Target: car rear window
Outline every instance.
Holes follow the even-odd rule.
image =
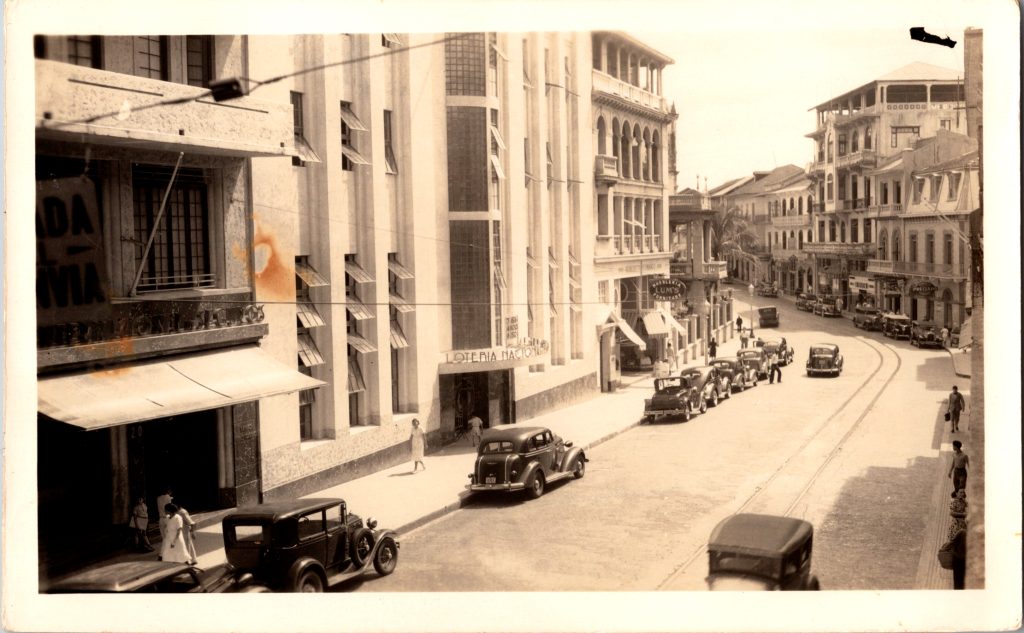
[[[228,537],[233,542],[254,545],[260,545],[268,540],[266,535],[264,526],[261,524],[230,524],[225,526],[228,531]]]
[[[769,558],[728,552],[713,552],[710,556],[710,569],[711,573],[720,572],[728,572],[750,574],[770,578],[779,576],[780,562]]]
[[[513,445],[511,441],[492,441],[483,444],[480,449],[480,454],[492,454],[509,453],[513,452]]]

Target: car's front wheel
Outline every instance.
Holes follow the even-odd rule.
[[[576,480],[584,477],[586,468],[585,464],[586,462],[585,457],[581,454],[574,461],[572,469],[573,476]]]
[[[364,527],[356,530],[353,535],[350,550],[350,557],[353,563],[357,567],[362,567],[367,561],[373,549],[374,541],[374,536],[370,529]]]
[[[719,402],[719,393],[717,389],[713,389],[711,399],[710,406],[714,407],[718,406]]]
[[[384,576],[391,574],[397,566],[398,550],[397,545],[392,537],[385,537],[381,542],[374,557],[373,563],[375,569],[379,575]]]
[[[322,576],[314,569],[306,569],[300,576],[295,584],[294,591],[299,592],[307,592],[320,593],[324,592],[324,588],[325,584]]]
[[[687,404],[684,411],[683,416],[683,420],[686,422],[690,421],[692,417],[692,410],[689,404]]]
[[[543,475],[539,472],[535,471],[531,476],[529,481],[527,482],[526,491],[529,496],[534,499],[541,497],[543,495],[545,487],[545,483]]]
[[[707,400],[702,396],[699,408],[699,412],[702,414],[706,413],[708,406]]]

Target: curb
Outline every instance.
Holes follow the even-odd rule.
[[[463,507],[468,504],[472,496],[470,491],[465,490],[456,494],[456,500],[424,515],[392,529],[402,536]],[[639,425],[639,421],[635,421],[615,431],[610,432],[599,438],[581,447],[585,451],[593,447],[613,438]]]
[[[946,348],[946,351],[949,353],[955,375],[959,377],[970,378],[972,374],[968,373],[962,373],[957,370],[957,364],[954,352],[953,350]]]

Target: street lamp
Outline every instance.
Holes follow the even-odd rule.
[[[748,285],[748,293],[750,297],[750,327],[751,337],[753,334],[753,309],[754,309],[752,301],[754,294],[754,286],[752,283]]]

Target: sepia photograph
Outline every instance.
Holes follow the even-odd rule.
[[[154,3],[5,1],[3,631],[1003,631],[1022,627],[1021,584],[1019,5],[992,0],[886,3],[612,2],[206,2]],[[191,598],[187,593],[262,594]]]

